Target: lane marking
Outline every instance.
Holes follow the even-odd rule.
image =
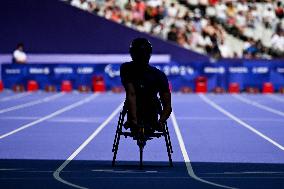
[[[264,95],[267,97],[275,100],[280,102],[284,102],[284,99],[274,95]]]
[[[103,128],[105,128],[110,121],[119,113],[122,108],[124,104],[124,102],[122,102],[110,115],[92,134],[68,157],[68,159],[64,161],[58,169],[54,171],[53,176],[56,180],[72,187],[83,189],[88,189],[85,187],[77,185],[65,180],[60,177],[60,172],[76,157],[91,141],[101,132]]]
[[[202,94],[199,94],[199,97],[205,102],[217,110],[225,115],[238,123],[244,127],[248,129],[259,136],[266,140],[278,148],[282,150],[284,150],[284,147],[272,139],[262,133],[251,126],[235,116],[218,105],[211,100],[209,98]]]
[[[231,95],[235,98],[245,103],[256,107],[267,111],[273,113],[284,117],[284,112],[280,111],[264,105],[260,104],[256,102],[243,97],[239,95],[237,95],[233,94],[235,95]]]
[[[0,99],[0,102],[3,102],[15,99],[17,99],[33,94],[29,92],[24,92],[26,93],[22,93],[9,96],[5,97]]]
[[[14,171],[25,170],[21,168],[22,169],[16,168],[1,168],[0,171]]]
[[[51,100],[53,100],[60,97],[64,95],[64,93],[58,93],[60,94],[51,95],[53,96],[45,97],[45,98],[34,101],[29,102],[22,104],[10,107],[3,109],[0,110],[0,114],[8,112],[15,110],[16,110],[32,106],[42,103],[47,102]]]
[[[190,162],[191,162],[189,158],[188,153],[187,153],[183,138],[176,119],[174,111],[172,111],[171,115],[171,119],[178,139],[180,148],[182,152],[182,153],[186,166],[189,176],[193,178],[194,179],[207,184],[212,185],[219,187],[233,189],[233,187],[223,185],[208,181],[203,179],[199,177],[195,174],[192,166]]]
[[[75,108],[84,104],[92,100],[98,96],[98,93],[97,93],[93,95],[92,95],[81,100],[77,102],[60,109],[52,113],[41,118],[30,123],[24,125],[12,131],[7,133],[0,136],[0,139],[2,139],[18,132],[25,129],[35,125],[51,118],[61,114],[65,112]]]
[[[183,116],[177,116],[176,118],[180,120],[191,120],[208,121],[231,121],[231,119],[223,116],[224,117],[207,117],[199,116],[201,117],[195,116],[187,116],[189,117]],[[241,119],[249,121],[258,121],[263,122],[265,121],[270,122],[284,122],[284,119],[282,118],[276,118],[278,119],[272,118],[256,118],[244,117]],[[1,120],[1,116],[0,118]]]
[[[106,119],[106,117],[105,116],[102,116],[98,117],[64,117],[57,117],[46,121],[49,122],[58,122],[69,123],[67,122],[76,123],[100,123]],[[0,120],[34,120],[39,119],[42,117],[38,117],[22,116],[6,116],[2,117],[1,115]],[[283,120],[284,122],[284,119]]]

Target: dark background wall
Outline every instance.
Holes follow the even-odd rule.
[[[129,45],[132,39],[136,37],[146,37],[152,42],[154,49],[154,53],[161,54],[171,54],[173,60],[186,63],[195,62],[204,62],[208,61],[208,57],[199,54],[177,46],[176,45],[134,30],[97,16],[73,7],[57,0],[13,0],[9,1],[2,1],[0,8],[0,54],[12,52],[18,42],[24,42],[27,53],[92,53],[96,54],[119,53],[127,53]]]

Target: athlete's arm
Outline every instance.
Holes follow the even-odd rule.
[[[134,86],[132,83],[128,83],[125,85],[126,95],[126,99],[128,108],[129,118],[131,120],[127,120],[132,124],[138,125],[137,124],[137,118],[136,111],[137,113],[136,104],[136,95],[135,91]]]
[[[126,104],[128,112],[128,120],[130,123],[131,124],[137,124],[136,105],[136,96],[135,89],[133,83],[132,74],[131,70],[127,64],[122,64],[120,68],[120,71],[121,81],[125,89],[126,93]]]
[[[163,108],[159,121],[161,123],[165,123],[166,121],[169,117],[172,111],[171,102],[171,93],[169,92],[161,92],[160,95],[161,102],[163,106]]]
[[[169,83],[167,78],[165,74],[161,72],[160,73],[159,94],[161,102],[163,107],[160,117],[159,121],[161,124],[165,123],[167,119],[168,119],[172,111],[171,102],[171,93],[169,87]]]

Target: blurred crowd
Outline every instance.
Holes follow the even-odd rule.
[[[67,0],[71,5],[90,12],[97,14],[115,22],[123,24],[134,29],[154,35],[173,42],[185,48],[189,49],[218,58],[231,58],[235,57],[256,58],[271,58],[284,57],[284,11],[282,1],[264,0],[260,1],[254,0],[151,0]],[[228,39],[234,39],[240,41],[241,47],[234,48]],[[263,33],[270,34],[265,42]]]

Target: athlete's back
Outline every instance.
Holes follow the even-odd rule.
[[[164,123],[170,115],[171,111],[171,96],[169,88],[168,80],[165,74],[156,68],[149,65],[149,61],[152,51],[152,47],[150,43],[147,39],[141,38],[136,38],[132,43],[130,49],[130,53],[133,61],[122,64],[120,69],[121,79],[122,83],[125,88],[126,92],[126,99],[127,105],[129,112],[128,117],[128,121],[132,123],[132,125],[143,124],[148,124],[155,125],[155,123],[158,123],[158,112],[160,111],[161,115],[159,121]],[[163,107],[161,111],[161,104],[157,96],[158,92],[161,99]]]
[[[122,64],[121,69],[121,79],[124,86],[128,83],[132,83],[134,87],[136,95],[137,119],[138,122],[153,123],[158,122],[158,113],[161,113],[162,108],[161,107],[160,101],[157,95],[159,93],[170,92],[169,89],[168,80],[165,74],[156,68],[152,66],[148,65],[148,66],[142,68],[137,66],[137,63],[133,62],[130,62]]]

